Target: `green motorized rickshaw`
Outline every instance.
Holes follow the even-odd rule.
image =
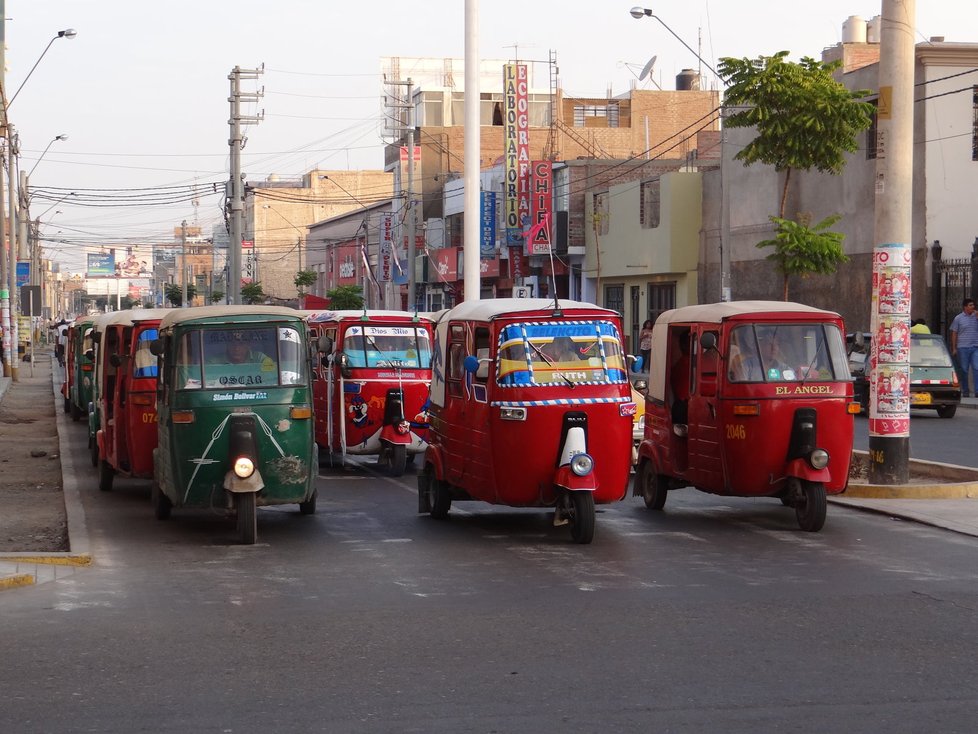
[[[168,519],[172,507],[220,508],[235,512],[241,542],[253,545],[257,534],[257,506],[297,503],[302,514],[315,513],[318,460],[314,438],[309,355],[305,321],[294,309],[271,306],[210,306],[172,310],[162,320],[152,350],[160,359],[157,405],[158,419],[158,445],[153,454],[154,474],[152,497],[156,518]]]
[[[87,416],[92,396],[94,369],[94,364],[90,356],[93,347],[92,332],[95,317],[83,316],[77,318],[69,327],[67,337],[65,372],[65,380],[62,387],[62,393],[64,400],[64,411],[70,414],[73,421],[79,421],[83,416]]]

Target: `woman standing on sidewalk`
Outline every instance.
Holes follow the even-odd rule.
[[[648,372],[650,368],[650,362],[653,327],[653,322],[650,320],[646,320],[643,325],[639,335],[639,347],[642,360],[642,372]]]

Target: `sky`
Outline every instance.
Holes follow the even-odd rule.
[[[264,113],[260,124],[247,126],[242,168],[252,182],[271,175],[298,176],[312,169],[379,169],[383,167],[381,56],[464,58],[464,0],[420,0],[416,2],[328,0],[180,0],[152,4],[143,0],[5,0],[6,83],[10,119],[20,136],[21,170],[30,172],[31,219],[40,218],[46,254],[69,272],[82,272],[86,253],[133,244],[141,257],[151,244],[170,243],[181,221],[199,224],[207,235],[222,220],[223,187],[229,173],[229,71],[265,68],[258,82],[243,85],[243,91],[264,90],[263,98],[242,108],[244,114]],[[816,3],[764,0],[670,0],[650,6],[657,17],[631,18],[633,2],[610,0],[479,0],[479,56],[484,59],[547,59],[555,53],[562,88],[573,97],[626,93],[632,83],[651,89],[650,81],[638,82],[640,69],[655,55],[653,78],[663,89],[675,89],[675,75],[700,63],[677,37],[714,68],[723,56],[752,57],[788,50],[792,59],[814,56],[841,40],[843,23],[854,14],[866,20],[881,13],[881,0],[822,0]],[[943,35],[947,41],[978,42],[978,3],[974,0],[916,1],[917,41]],[[51,40],[68,27],[77,31],[76,37]]]

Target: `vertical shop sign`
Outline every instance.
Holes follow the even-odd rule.
[[[493,258],[495,254],[496,224],[496,192],[480,192],[481,213],[480,258]]]
[[[523,64],[507,64],[503,66],[504,76],[504,156],[505,168],[504,201],[506,217],[506,244],[512,247],[523,245],[523,229],[530,213],[529,192],[529,134],[528,81],[527,66]]]
[[[533,161],[531,168],[530,184],[531,196],[531,208],[530,225],[526,234],[527,245],[526,250],[529,255],[545,255],[550,251],[551,243],[551,234],[550,227],[552,207],[552,166],[550,161]]]

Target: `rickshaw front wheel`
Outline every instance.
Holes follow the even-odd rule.
[[[237,530],[241,543],[247,545],[255,545],[257,538],[257,501],[255,492],[235,493],[235,505],[237,520]]]
[[[797,520],[802,530],[809,532],[816,532],[822,529],[826,518],[827,504],[826,493],[824,483],[801,480],[801,489],[800,498],[795,506]]]
[[[98,461],[98,486],[101,491],[107,492],[112,490],[115,472],[112,466],[105,460]]]
[[[157,481],[154,480],[151,487],[151,501],[154,512],[154,516],[159,520],[165,520],[169,519],[172,508],[172,503],[168,497],[163,493]]]
[[[431,517],[435,519],[446,519],[449,513],[452,501],[449,489],[445,483],[438,479],[431,464],[426,464],[419,479],[419,488],[423,487],[427,499],[428,511]]]
[[[593,494],[589,491],[574,491],[570,493],[572,513],[570,520],[571,535],[574,542],[580,544],[588,544],[592,542],[595,528],[595,506]]]
[[[299,503],[300,514],[305,515],[310,515],[315,514],[318,494],[318,488],[309,500]]]
[[[96,439],[90,433],[89,440],[89,449],[92,466],[97,468],[99,465],[99,453]]]
[[[390,452],[388,456],[389,460],[388,469],[389,475],[393,477],[399,477],[403,475],[405,471],[407,459],[407,455],[406,446],[398,444],[393,446],[389,450]]]
[[[651,461],[643,462],[637,475],[635,481],[639,482],[640,492],[647,509],[662,510],[667,498],[667,489],[665,477],[657,474]]]

